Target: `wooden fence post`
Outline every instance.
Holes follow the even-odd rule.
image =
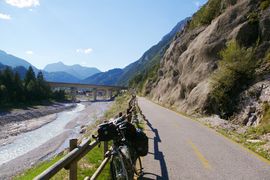
[[[117,116],[122,117],[123,116],[122,112],[119,112],[119,115]]]
[[[75,162],[77,161],[73,162],[70,164],[69,171],[69,179],[72,180],[77,180],[77,162]],[[69,143],[70,149],[70,153],[73,149],[77,148],[77,139],[70,139]]]

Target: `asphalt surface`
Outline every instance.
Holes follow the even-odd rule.
[[[217,133],[213,130],[193,120],[187,118],[153,103],[143,98],[139,98],[139,105],[147,120],[146,131],[149,138],[149,154],[142,158],[145,175],[141,178],[146,180],[155,179],[169,179],[173,180],[188,179],[197,180],[195,179],[226,180],[270,180],[270,162],[254,154],[248,150]]]

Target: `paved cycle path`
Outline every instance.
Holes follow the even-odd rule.
[[[195,179],[203,180],[205,179],[214,180],[270,180],[270,162],[255,155],[241,146],[220,135],[213,130],[208,128],[197,122],[189,119],[178,114],[173,111],[164,108],[149,101],[144,98],[139,98],[138,102],[141,109],[147,120],[146,131],[149,138],[149,154],[143,158],[143,166],[146,173],[142,179],[165,179],[177,180]]]

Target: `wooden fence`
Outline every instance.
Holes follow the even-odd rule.
[[[54,176],[57,173],[62,169],[65,169],[69,171],[69,179],[72,180],[77,180],[77,167],[78,161],[82,158],[100,143],[98,140],[91,141],[91,137],[81,144],[79,146],[77,143],[78,139],[71,139],[69,145],[69,153],[67,154],[61,159],[53,165],[36,177],[35,176],[34,180],[47,180]],[[84,180],[95,180],[100,174],[106,165],[109,161],[111,157],[111,150],[108,146],[108,142],[103,142],[104,144],[104,159],[98,168],[95,172],[91,177],[85,177]],[[125,115],[124,115],[120,112],[118,117],[122,117],[126,118],[130,123],[136,112],[136,98],[134,95],[131,100],[129,102],[129,107],[128,107]]]

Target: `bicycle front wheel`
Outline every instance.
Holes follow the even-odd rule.
[[[111,176],[112,180],[126,180],[128,179],[127,172],[123,163],[123,161],[120,156],[116,155],[114,157],[113,155],[111,162],[110,161],[110,166]]]

